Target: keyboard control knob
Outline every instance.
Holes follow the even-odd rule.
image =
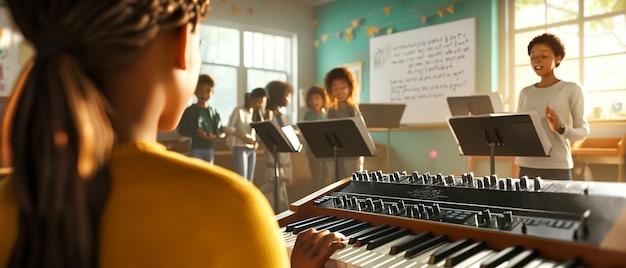
[[[384,204],[382,200],[380,199],[378,199],[373,201],[374,206],[373,207],[373,211],[375,211],[382,210],[384,206]]]
[[[451,174],[446,177],[446,185],[452,186],[455,185],[455,179],[454,175]]]
[[[525,190],[526,188],[527,190],[528,184],[528,178],[529,180],[528,176],[525,175],[520,178],[520,185],[521,189]]]
[[[535,191],[540,191],[541,189],[542,179],[539,177],[535,177],[533,182],[533,186]]]
[[[415,206],[411,206],[409,210],[409,217],[418,219],[421,218],[421,214],[417,205],[413,205]]]
[[[485,188],[491,188],[490,180],[489,176],[484,176],[483,179],[483,183]]]
[[[484,209],[482,212],[482,222],[486,223],[485,224],[485,226],[489,226],[491,225],[491,221],[492,217],[489,209]]]
[[[508,177],[507,179],[506,177],[505,183],[506,181],[506,186],[507,190],[513,190],[512,179],[513,178]]]
[[[498,182],[498,178],[496,174],[492,174],[490,177],[490,185],[495,186],[496,186]]]
[[[499,180],[497,184],[498,185],[498,189],[501,190],[506,190],[506,186],[505,185],[504,180]]]
[[[440,204],[435,203],[434,205],[433,203],[433,216],[437,216],[441,214],[441,209],[439,205]]]

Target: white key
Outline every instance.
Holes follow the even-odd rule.
[[[535,268],[539,266],[543,261],[543,259],[539,258],[535,258],[525,265],[524,264],[524,268]]]
[[[495,251],[488,249],[486,249],[481,251],[461,262],[455,266],[454,265],[455,268],[459,267],[476,268],[480,268],[481,262],[496,253]]]
[[[386,243],[372,250],[369,250],[367,255],[362,255],[362,257],[358,259],[349,260],[347,268],[359,268],[363,265],[381,257],[388,254],[392,246],[405,241],[411,238],[411,235],[406,235]]]

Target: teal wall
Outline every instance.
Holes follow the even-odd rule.
[[[355,62],[363,62],[363,81],[360,101],[369,102],[369,42],[371,37],[367,35],[366,26],[380,26],[380,34],[386,34],[387,28],[392,28],[394,33],[473,17],[476,18],[477,51],[476,64],[476,84],[477,92],[496,92],[498,60],[498,4],[498,0],[426,1],[404,0],[337,0],[317,7],[315,11],[317,22],[315,39],[320,42],[316,52],[316,76],[318,83],[323,84],[323,78],[327,71],[341,64]],[[453,135],[445,124],[432,126],[415,126],[391,131],[390,164],[390,171],[400,171],[439,172],[446,174],[467,172],[467,156],[460,156]],[[347,42],[345,33],[354,19],[360,19],[360,26],[353,30],[354,34],[353,39]],[[387,144],[387,132],[371,132],[374,141]],[[442,4],[446,7],[455,6],[452,14],[445,12],[443,16],[439,16],[438,12]],[[507,176],[509,170],[508,166],[496,166],[496,173]],[[438,151],[438,157],[433,160],[428,156],[432,149]],[[383,10],[385,6],[391,6],[391,12],[387,16]],[[324,42],[321,37],[328,34],[328,39]],[[343,33],[339,39],[336,35],[337,31]],[[426,22],[422,22],[422,16],[427,16]]]

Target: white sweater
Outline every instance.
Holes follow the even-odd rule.
[[[233,144],[228,144],[229,146],[234,147],[246,147],[251,149],[254,148],[254,144],[246,144],[242,139],[232,136],[232,133],[236,131],[241,133],[255,140],[256,140],[256,133],[254,129],[249,125],[252,121],[252,113],[247,109],[243,107],[236,107],[230,117],[229,121],[228,126],[224,127],[224,132],[231,135],[231,137],[227,139],[227,143],[231,142]]]
[[[560,81],[550,87],[542,88],[537,88],[534,84],[523,89],[520,93],[518,108],[518,112],[524,112],[535,111],[540,115],[543,128],[547,135],[552,145],[552,149],[549,157],[516,157],[515,163],[523,167],[542,169],[569,169],[573,168],[573,162],[571,154],[570,141],[575,141],[584,139],[589,133],[589,127],[588,123],[584,117],[584,97],[582,88],[579,84],[571,82]],[[551,130],[545,117],[545,110],[546,106],[555,111],[559,118],[560,124],[564,124],[565,130],[563,134],[559,134]]]

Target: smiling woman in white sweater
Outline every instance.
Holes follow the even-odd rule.
[[[540,78],[539,82],[522,89],[519,97],[518,112],[526,112],[535,111],[542,115],[542,125],[552,145],[552,149],[549,157],[517,157],[515,162],[520,166],[520,177],[526,175],[531,178],[539,176],[545,179],[571,180],[573,164],[571,153],[570,142],[584,139],[589,133],[589,126],[584,116],[584,97],[582,88],[579,84],[560,80],[554,74],[554,69],[559,66],[565,55],[565,49],[560,39],[554,35],[545,33],[534,38],[528,45],[528,53],[533,70]]]

